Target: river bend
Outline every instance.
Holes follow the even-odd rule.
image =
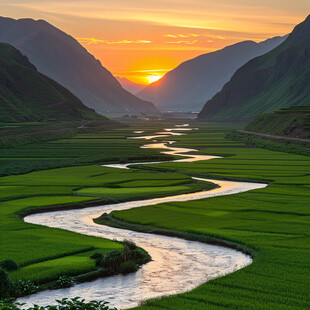
[[[134,307],[148,299],[185,292],[193,289],[209,280],[231,273],[248,265],[252,262],[251,258],[239,251],[223,247],[171,237],[136,232],[95,224],[92,220],[104,213],[109,213],[115,210],[123,210],[162,203],[195,200],[212,197],[235,194],[265,187],[266,184],[257,183],[222,181],[198,178],[198,180],[212,182],[220,186],[212,190],[153,199],[135,201],[74,210],[43,213],[27,216],[24,220],[30,223],[63,229],[86,235],[119,240],[129,239],[149,252],[153,260],[143,266],[135,273],[110,277],[76,285],[70,288],[45,291],[19,299],[18,302],[25,302],[29,305],[37,304],[42,305],[55,304],[55,299],[68,298],[79,296],[88,300],[104,300],[110,302],[110,305],[122,309]],[[183,157],[173,162],[185,161],[190,162],[201,160],[207,160],[219,157],[193,154],[196,150],[192,149],[171,147],[174,141],[159,142],[157,141],[141,147],[163,149],[163,153]],[[150,136],[133,137],[136,138],[150,140],[177,135],[192,130],[185,123]],[[123,164],[103,165],[109,167],[127,169],[134,164]]]

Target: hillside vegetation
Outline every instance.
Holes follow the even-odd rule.
[[[83,119],[90,120],[105,120],[106,118],[97,114],[91,109],[84,106],[82,102],[69,91],[54,81],[39,73],[26,57],[22,55],[19,51],[9,44],[0,43],[0,122],[26,122],[54,120],[79,120]]]
[[[304,22],[296,26],[285,42],[266,54],[256,58],[250,61],[238,70],[220,92],[207,102],[199,115],[199,119],[216,119],[220,120],[235,119],[251,119],[262,113],[268,113],[286,107],[309,104],[310,96],[310,89],[308,86],[310,82],[310,15]]]
[[[310,138],[310,106],[296,106],[298,107],[285,108],[275,112],[268,114],[264,114],[259,116],[249,124],[246,126],[245,130],[255,132],[271,135],[275,135],[282,136],[298,138]]]

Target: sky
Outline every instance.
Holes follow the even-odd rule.
[[[24,18],[43,19],[74,37],[108,69],[116,76],[125,77],[137,83],[147,84],[157,79],[184,61],[205,53],[211,52],[244,40],[253,40],[259,42],[268,38],[289,33],[295,25],[303,21],[310,12],[310,0],[166,0],[0,0],[0,11],[2,16],[14,18]]]

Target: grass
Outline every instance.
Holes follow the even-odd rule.
[[[228,138],[237,141],[245,143],[250,146],[253,146],[270,150],[287,152],[301,155],[310,156],[310,142],[290,140],[274,138],[258,136],[254,134],[245,133],[239,132],[231,132],[228,134]]]
[[[207,177],[228,178],[246,180],[263,180],[270,182],[266,188],[240,194],[206,199],[197,201],[170,203],[115,212],[112,213],[113,217],[122,221],[164,229],[210,236],[233,241],[251,248],[256,252],[253,264],[232,274],[209,282],[188,293],[152,300],[137,308],[142,310],[181,309],[307,309],[309,305],[309,272],[310,252],[309,248],[310,196],[310,158],[303,156],[248,147],[240,142],[239,147],[231,146],[231,141],[224,139],[226,132],[211,124],[201,124],[201,130],[185,136],[180,136],[176,145],[194,147],[197,143],[202,154],[221,154],[227,156],[221,159],[192,163],[165,163],[151,166],[155,168],[169,169],[177,172]],[[212,140],[217,143],[217,147],[208,143]]]
[[[81,204],[105,198],[120,200],[134,199],[145,193],[149,196],[161,191],[170,190],[170,195],[182,189],[194,190],[202,185],[191,181],[188,175],[245,180],[258,180],[271,182],[266,188],[236,195],[187,202],[169,203],[117,212],[113,212],[114,218],[131,223],[205,236],[211,236],[238,243],[255,251],[254,263],[247,267],[230,275],[209,282],[188,293],[153,300],[138,308],[143,310],[184,309],[307,309],[310,253],[309,249],[310,157],[249,147],[242,142],[225,139],[229,128],[221,129],[222,124],[200,123],[200,129],[185,136],[173,137],[179,141],[174,146],[197,148],[199,154],[221,155],[225,158],[193,163],[165,163],[126,170],[121,170],[94,165],[82,166],[96,160],[107,162],[111,159],[118,161],[156,156],[158,150],[138,149],[143,141],[123,139],[132,133],[127,129],[120,129],[109,133],[83,134],[71,139],[62,140],[9,150],[1,150],[0,155],[10,163],[19,161],[27,164],[25,168],[22,163],[14,170],[7,170],[11,174],[23,171],[72,165],[80,166],[37,171],[21,175],[13,175],[0,178],[0,259],[12,258],[22,265],[20,269],[9,274],[13,279],[28,279],[39,282],[57,278],[61,273],[70,275],[93,270],[93,261],[89,259],[91,254],[98,251],[105,253],[122,248],[121,244],[113,241],[80,235],[65,231],[24,223],[16,214],[25,210],[59,204]],[[171,124],[148,123],[144,126],[138,122],[133,130],[155,131],[161,126],[171,127]],[[40,165],[34,165],[35,160],[41,161]],[[166,171],[147,170],[152,168]]]
[[[17,280],[21,279],[36,282],[44,281],[45,282],[55,280],[61,276],[68,275],[72,276],[81,274],[89,272],[95,269],[95,261],[90,259],[89,257],[84,257],[75,255],[68,256],[56,259],[45,261],[27,266],[16,271],[10,273],[11,280]],[[61,268],[58,267],[61,266]]]
[[[36,171],[20,175],[13,175],[0,178],[0,220],[1,224],[0,245],[0,261],[9,258],[15,260],[21,268],[9,275],[14,279],[30,280],[40,283],[56,279],[61,275],[74,275],[96,269],[93,261],[89,258],[92,252],[97,251],[104,253],[123,248],[120,243],[104,239],[85,236],[70,232],[26,223],[19,218],[18,214],[27,214],[41,208],[53,206],[80,205],[88,202],[99,201],[103,203],[155,197],[195,191],[208,188],[208,184],[193,180],[188,176],[176,173],[167,173],[143,171],[135,169],[117,169],[93,165]],[[132,148],[131,140],[118,143],[111,137],[105,136],[105,134],[97,133],[94,143],[94,133],[74,138],[70,140],[45,143],[49,146],[55,145],[55,153],[59,152],[59,144],[63,148],[68,147],[67,155],[69,159],[73,150],[67,145],[75,145],[77,140],[84,140],[75,147],[76,153],[90,154],[94,150],[89,146],[94,144],[94,148],[102,151],[102,145],[110,145],[109,152],[120,153],[119,149],[128,141]],[[16,156],[27,158],[27,151],[34,155],[34,150],[29,147],[22,147],[14,150]],[[119,140],[124,140],[123,135]],[[137,147],[137,141],[133,144]]]
[[[76,134],[71,138],[63,139],[32,144],[14,148],[0,148],[0,176],[25,173],[38,170],[42,170],[63,167],[93,164],[98,163],[102,164],[107,163],[129,162],[136,161],[149,160],[154,161],[170,157],[161,154],[156,150],[138,148],[145,142],[143,141],[125,138],[129,136],[133,136],[134,127],[122,128],[114,130],[107,130],[91,133],[92,132]],[[144,129],[149,130],[159,130],[167,123],[151,123]]]

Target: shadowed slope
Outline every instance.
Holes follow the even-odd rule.
[[[155,112],[156,110],[152,103],[146,102],[136,97],[122,88],[118,82],[107,69],[102,66],[99,60],[96,59],[72,37],[46,22],[42,20],[22,19],[17,20],[0,17],[0,41],[11,44],[25,54],[33,64],[37,67],[38,71],[53,79],[68,89],[82,100],[85,105],[95,109],[98,113],[115,112]]]
[[[83,119],[92,120],[105,120],[106,118],[95,113],[95,111],[84,106],[82,102],[69,91],[51,79],[39,73],[33,65],[28,61],[27,57],[23,56],[19,51],[9,44],[0,43],[0,122],[14,122],[37,121],[47,120],[51,119],[56,120],[79,120]]]
[[[199,115],[199,119],[246,119],[253,118],[259,114],[271,112],[285,107],[309,104],[310,94],[310,15],[304,22],[298,25],[284,42],[269,53],[251,60],[237,71],[232,78],[217,95],[207,102]]]
[[[207,100],[212,98],[224,85],[231,78],[235,71],[251,59],[269,51],[284,41],[284,37],[276,37],[259,43],[251,41],[246,41],[235,44],[215,52],[204,54],[183,63],[173,70],[169,72],[162,78],[158,81],[151,84],[137,94],[140,98],[154,102],[161,110],[190,111],[200,111]]]

